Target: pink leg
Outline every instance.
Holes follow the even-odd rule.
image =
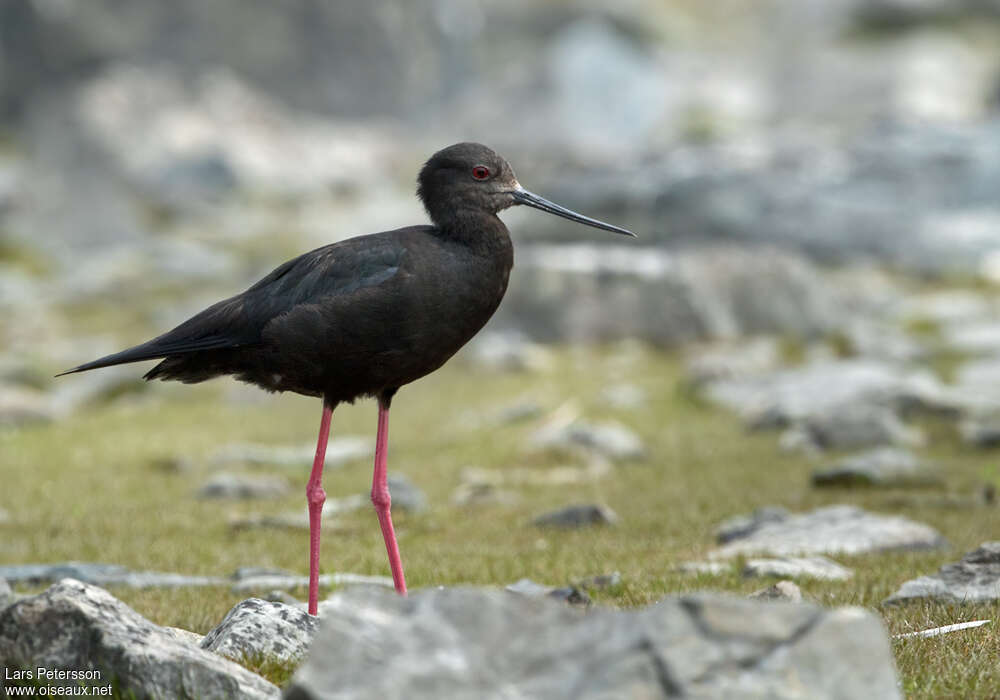
[[[308,601],[308,612],[312,615],[317,615],[318,603],[319,553],[322,510],[326,495],[321,483],[323,467],[328,440],[333,407],[324,403],[323,411],[314,462],[306,491],[310,524],[310,571]]]
[[[370,495],[378,517],[387,551],[395,588],[399,594],[406,595],[406,585],[401,561],[390,513],[391,499],[387,483],[387,457],[388,425],[390,397],[379,397],[378,426],[372,491]]]

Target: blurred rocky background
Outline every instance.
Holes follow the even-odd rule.
[[[528,187],[566,205],[639,231],[639,241],[623,241],[532,212],[510,211],[518,260],[510,293],[484,342],[642,339],[663,347],[767,334],[806,348],[906,365],[937,356],[1000,356],[1000,327],[993,284],[1000,279],[1000,7],[994,0],[740,0],[514,1],[330,3],[315,1],[0,0],[0,361],[9,421],[44,410],[36,395],[53,371],[171,326],[218,297],[237,292],[290,255],[345,237],[424,220],[413,193],[416,170],[431,151],[458,140],[483,140],[508,157]],[[80,388],[61,402],[79,401],[100,389]]]

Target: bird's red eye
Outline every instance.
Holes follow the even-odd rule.
[[[475,179],[480,180],[484,180],[488,178],[490,174],[489,168],[481,165],[476,165],[472,170],[472,174]]]

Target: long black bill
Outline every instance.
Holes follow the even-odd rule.
[[[574,221],[593,227],[633,237],[637,236],[631,231],[594,219],[579,214],[556,204],[524,189],[511,190],[511,194],[517,203],[525,205]]]

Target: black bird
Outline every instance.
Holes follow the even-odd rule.
[[[525,205],[594,227],[634,237],[628,230],[577,214],[523,189],[508,162],[486,146],[475,143],[458,143],[433,154],[419,173],[417,192],[433,223],[347,239],[312,251],[284,263],[244,292],[214,304],[170,331],[140,345],[76,367],[65,374],[138,361],[162,359],[144,378],[196,383],[227,374],[270,391],[289,391],[323,398],[323,411],[315,459],[307,488],[310,529],[309,613],[317,611],[320,518],[325,496],[321,479],[332,411],[340,403],[368,396],[377,398],[379,410],[372,497],[383,534],[396,590],[405,595],[406,586],[390,514],[390,496],[386,481],[388,414],[392,397],[399,388],[438,369],[485,325],[503,299],[514,258],[508,231],[496,213],[515,205]]]

